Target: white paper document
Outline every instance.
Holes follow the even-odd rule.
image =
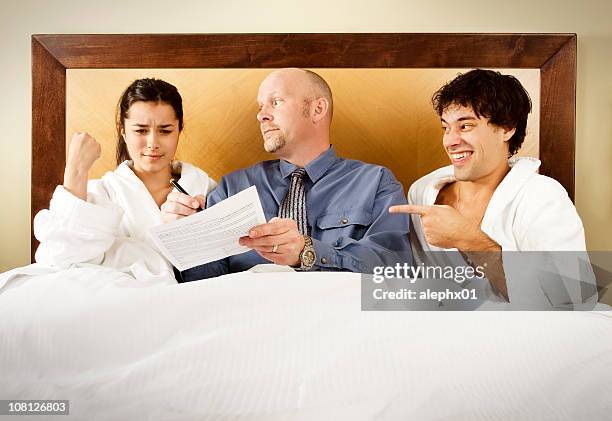
[[[150,230],[154,242],[162,253],[177,269],[181,271],[203,264],[245,252],[251,249],[239,245],[238,241],[240,237],[247,236],[250,229],[266,222],[260,200],[255,186],[251,186],[207,209],[187,217],[155,227]]]

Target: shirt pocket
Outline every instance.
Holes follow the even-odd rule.
[[[315,238],[336,245],[339,243],[341,238],[351,238],[357,240],[362,238],[372,222],[372,213],[361,208],[346,209],[348,210],[326,212],[318,217],[315,223],[319,236]]]

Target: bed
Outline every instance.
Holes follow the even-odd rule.
[[[146,283],[117,272],[100,273],[99,268],[87,267],[37,277],[35,282],[19,277],[0,291],[0,397],[26,399],[69,399],[71,419],[278,420],[350,419],[489,420],[527,419],[548,420],[608,420],[612,411],[612,320],[609,311],[569,312],[495,312],[361,311],[361,274],[276,272],[268,268],[188,284]],[[538,77],[538,132],[536,150],[542,162],[541,172],[557,179],[574,197],[576,36],[572,34],[173,34],[165,35],[33,35],[32,215],[47,205],[54,187],[60,183],[65,161],[69,81],[66,74],[72,69],[259,69],[292,66],[322,69],[460,69],[478,67],[537,70]],[[382,159],[409,153],[414,144],[399,141],[381,155],[378,142],[361,141],[357,147],[344,146],[346,153]],[[405,186],[414,178],[415,169],[388,162]],[[233,159],[213,170],[221,173],[245,162]],[[417,172],[437,163],[434,159],[415,165]],[[431,155],[429,145],[422,145],[424,157]],[[260,155],[243,153],[256,162]],[[138,51],[140,60],[131,59]]]
[[[0,390],[6,399],[70,399],[70,419],[97,420],[244,420],[385,420],[406,419],[433,420],[608,420],[612,406],[612,318],[609,312],[486,312],[360,311],[360,275],[343,273],[242,273],[181,285],[137,285],[129,276],[101,279],[94,268],[89,274],[50,276],[9,289],[0,294]]]

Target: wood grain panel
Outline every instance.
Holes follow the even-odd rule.
[[[486,67],[523,68],[539,68],[564,45],[568,35],[561,34],[437,34],[351,33],[321,33],[317,34],[176,34],[53,35],[35,35],[66,68],[268,68],[291,67],[361,68]]]
[[[65,132],[65,68],[33,37],[32,43],[32,129],[31,216],[32,221],[37,212],[42,209],[48,207],[51,196],[56,186],[62,182],[65,163],[65,148],[64,144]],[[32,261],[34,261],[34,253],[38,243],[32,232]]]
[[[201,167],[217,180],[223,175],[265,159],[275,159],[264,152],[256,116],[257,110],[256,97],[258,86],[270,69],[151,69],[123,70],[67,70],[67,141],[75,131],[87,131],[101,142],[103,149],[102,158],[95,163],[89,178],[98,178],[115,168],[115,144],[114,113],[117,100],[124,88],[135,79],[145,77],[157,77],[176,85],[184,99],[185,129],[180,139],[177,157]],[[332,142],[342,156],[383,165],[391,169],[406,189],[418,178],[435,169],[448,164],[448,159],[442,147],[439,119],[432,108],[430,99],[434,91],[458,74],[470,69],[313,69],[323,76],[331,86],[334,97],[335,107],[332,129]],[[530,116],[526,141],[519,155],[538,157],[539,107],[539,70],[516,69],[503,71],[518,76],[534,100],[534,113]]]
[[[552,123],[544,125],[541,130],[541,152],[542,162],[541,173],[556,179],[567,189],[572,201],[574,197],[575,175],[575,154],[576,112],[575,108],[576,98],[576,37],[574,36],[567,41],[562,47],[541,69],[541,83],[542,87],[541,110],[542,120]],[[568,108],[567,104],[575,104]]]

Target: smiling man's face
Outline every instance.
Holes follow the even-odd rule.
[[[508,150],[508,141],[514,133],[514,129],[508,130],[490,123],[488,118],[477,116],[471,108],[458,105],[451,105],[442,113],[441,120],[444,132],[443,144],[453,166],[456,179],[460,181],[477,181],[507,168]]]

